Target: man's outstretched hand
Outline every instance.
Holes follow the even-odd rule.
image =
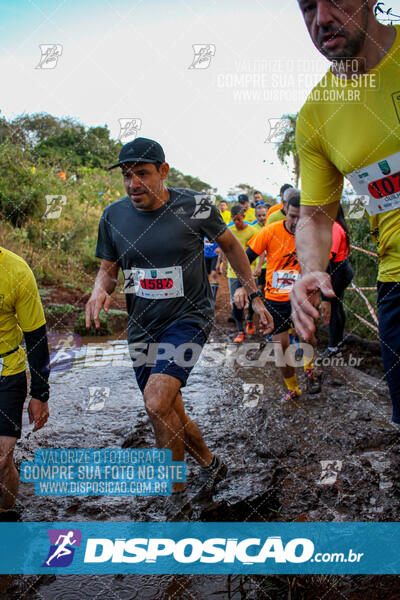
[[[102,288],[95,288],[92,293],[87,303],[85,308],[86,316],[86,328],[91,328],[92,318],[97,329],[100,327],[100,319],[99,317],[102,306],[104,310],[107,313],[111,305],[112,299],[110,295]]]
[[[42,428],[46,423],[49,417],[49,413],[48,402],[43,402],[38,399],[31,398],[28,405],[28,410],[29,420],[30,424],[34,423],[33,433],[34,432]]]
[[[261,333],[265,335],[269,334],[273,331],[274,327],[273,317],[266,308],[262,299],[259,297],[254,299],[253,304],[253,309],[255,313],[259,316],[259,328]],[[245,288],[241,287],[236,290],[234,296],[234,302],[236,306],[240,309],[248,307],[249,302],[247,293]]]
[[[290,295],[290,299],[292,308],[292,319],[296,330],[300,337],[306,341],[311,342],[315,342],[315,322],[319,317],[319,313],[318,309],[321,301],[321,293],[328,297],[336,297],[332,287],[330,275],[327,272],[315,271],[302,276],[296,283]]]

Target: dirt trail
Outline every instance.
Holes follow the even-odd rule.
[[[400,508],[400,438],[390,421],[391,409],[379,359],[372,360],[371,351],[352,346],[343,357],[348,360],[350,354],[362,360],[359,368],[340,366],[324,367],[323,391],[317,396],[303,395],[299,402],[281,404],[282,384],[278,370],[271,362],[265,367],[207,366],[201,361],[195,368],[183,393],[186,409],[199,426],[208,444],[229,463],[229,476],[219,487],[212,504],[195,506],[194,520],[208,521],[397,521]],[[24,433],[16,451],[16,461],[32,460],[35,448],[61,448],[154,447],[153,433],[135,381],[125,342],[115,340],[84,347],[69,370],[52,372],[52,417],[47,427],[36,434]],[[3,598],[10,600],[21,598],[61,600],[101,597],[121,599],[208,598],[215,592],[214,598],[287,598],[291,587],[291,598],[399,598],[398,578],[314,577],[192,577],[174,576],[30,577],[2,580]],[[21,484],[19,501],[25,521],[127,521],[163,521],[164,498],[72,497],[40,498],[34,495],[33,484]],[[222,352],[233,337],[234,329],[227,324],[226,289],[222,289],[217,304],[216,325],[209,340]],[[86,408],[91,386],[110,387],[110,394],[102,411],[90,413]],[[258,397],[245,398],[243,385],[256,383],[265,387]],[[195,487],[197,467],[189,457],[188,489]],[[375,595],[383,584],[386,595]],[[264,342],[257,334],[251,341]]]

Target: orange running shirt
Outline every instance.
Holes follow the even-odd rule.
[[[267,264],[266,273],[265,298],[277,301],[288,301],[290,293],[293,287],[295,281],[299,278],[300,270],[300,266],[297,259],[295,241],[295,235],[290,233],[286,228],[286,220],[274,223],[266,226],[248,242],[248,246],[259,255],[266,251]]]
[[[280,203],[273,205],[268,209],[266,221],[268,220],[268,219],[274,212],[283,208],[283,204],[281,201]]]
[[[346,237],[346,233],[342,226],[338,222],[334,222],[332,230],[332,242],[331,253],[335,253],[335,257],[334,262],[340,262],[346,259],[349,253],[349,250]]]

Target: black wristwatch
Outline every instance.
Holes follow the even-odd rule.
[[[251,302],[257,297],[261,297],[262,299],[262,293],[259,289],[257,292],[254,292],[248,295],[249,301]]]

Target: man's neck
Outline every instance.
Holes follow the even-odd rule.
[[[375,68],[391,49],[395,41],[396,35],[396,29],[392,26],[385,26],[375,20],[367,32],[365,43],[361,53],[353,59],[346,59],[334,61],[331,68],[332,73],[338,76],[345,76],[348,78],[354,75],[362,75]]]

